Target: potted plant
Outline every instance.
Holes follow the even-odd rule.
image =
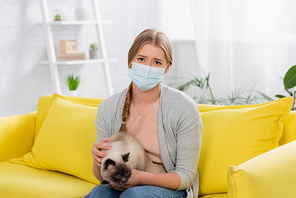
[[[73,73],[72,75],[69,74],[67,78],[67,82],[69,89],[69,95],[73,96],[77,96],[77,89],[79,85],[80,81],[80,76],[78,76],[74,77]]]
[[[52,11],[54,12],[54,21],[61,21],[62,19],[61,14],[62,16],[62,10],[58,10],[60,9]]]
[[[199,96],[199,97],[194,96],[193,98],[197,103],[201,104],[224,105],[239,105],[252,104],[256,104],[268,101],[272,101],[272,98],[259,91],[254,90],[254,88],[255,84],[251,89],[243,88],[238,88],[234,90],[231,94],[232,95],[227,95],[227,97],[216,97],[213,92],[210,85],[210,73],[207,74],[204,78],[197,79],[199,78],[192,76],[194,78],[184,83],[177,83],[180,84],[176,86],[177,89],[186,93],[190,86],[193,86],[198,88],[202,90],[202,92]]]
[[[294,89],[293,89],[296,85],[296,65],[294,65],[287,71],[284,78],[283,77],[283,82],[285,90],[289,93],[289,95],[294,97],[294,102],[291,110],[295,110],[295,104],[296,94],[296,90]],[[286,96],[279,94],[274,97],[281,98],[286,97]]]
[[[94,44],[90,44],[90,49],[89,53],[90,59],[98,59],[99,57],[98,48],[96,43],[92,43]]]
[[[55,14],[55,21],[60,21],[61,20],[61,16],[57,14],[56,16]]]

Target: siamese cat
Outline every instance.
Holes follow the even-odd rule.
[[[125,184],[131,176],[133,168],[140,171],[144,171],[154,173],[167,173],[163,165],[154,163],[147,157],[144,149],[137,139],[133,137],[133,136],[126,132],[119,132],[110,138],[114,141],[106,143],[107,145],[111,146],[111,150],[100,150],[108,154],[104,158],[102,162],[101,171],[101,175],[104,179],[102,183],[104,184],[108,183],[112,183],[121,186]]]

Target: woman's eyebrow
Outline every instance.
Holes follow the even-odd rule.
[[[153,58],[153,59],[158,61],[163,62],[163,60],[158,58]],[[140,55],[139,53],[138,57],[142,57],[146,58],[148,57],[144,55]]]
[[[154,58],[152,59],[162,62],[164,61],[162,59]]]

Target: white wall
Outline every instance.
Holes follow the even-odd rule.
[[[36,110],[38,102],[38,98],[44,95],[53,93],[53,89],[48,66],[40,65],[39,61],[47,59],[44,32],[41,24],[42,18],[40,0],[0,0],[0,117],[25,113]],[[101,15],[103,20],[112,20],[113,24],[105,24],[104,28],[108,57],[118,59],[118,61],[110,63],[111,76],[114,92],[118,92],[127,87],[130,81],[127,72],[127,53],[135,37],[143,30],[147,28],[157,28],[166,33],[173,42],[174,61],[170,71],[165,77],[164,83],[169,85],[176,82],[176,77],[183,78],[183,71],[188,72],[198,77],[204,77],[203,71],[195,66],[196,61],[194,44],[189,42],[178,42],[183,39],[192,40],[195,36],[192,25],[192,17],[190,11],[190,0],[98,0],[101,8]],[[62,94],[67,94],[67,88],[64,80],[69,73],[80,74],[83,80],[78,90],[80,96],[103,97],[107,95],[103,73],[100,63],[74,66],[59,66]],[[53,27],[54,40],[57,53],[59,48],[59,39],[78,39],[78,51],[87,52],[90,44],[96,41],[95,28],[91,25],[79,26]],[[49,0],[49,14],[55,9],[63,9],[64,20],[75,20],[75,9],[81,5],[90,6],[92,0]],[[280,87],[269,86],[265,87],[258,80],[257,89],[272,96],[277,93],[286,94]],[[227,86],[224,90],[219,88],[219,79],[224,77],[215,78],[215,74],[211,70],[211,86],[216,93],[230,94]],[[237,85],[250,88],[258,77],[252,76],[253,81],[239,79]],[[276,73],[269,77],[279,81],[279,76],[285,75]],[[293,57],[290,53],[286,55]],[[263,72],[265,68],[260,68]]]
[[[41,6],[39,0],[0,0],[0,112],[0,117],[25,113],[36,110],[39,96],[53,93],[53,89],[48,66],[40,65],[39,61],[47,59],[44,34],[43,29],[41,24],[42,20]],[[102,19],[109,20],[113,20],[113,24],[104,24],[104,30],[108,55],[109,58],[117,58],[118,62],[110,63],[111,76],[114,92],[122,91],[129,83],[129,78],[127,74],[127,52],[135,37],[143,30],[147,28],[154,27],[158,28],[160,15],[160,3],[156,0],[99,0]],[[80,96],[102,97],[107,95],[103,78],[102,69],[99,64],[88,64],[90,65],[66,66],[60,66],[59,68],[62,90],[63,95],[67,93],[67,88],[64,82],[65,77],[70,73],[80,74],[82,78],[81,86],[78,88]],[[78,43],[78,51],[87,52],[90,44],[96,41],[95,28],[91,25],[84,26],[53,27],[54,40],[57,52],[59,47],[59,40],[64,39],[77,39]],[[64,20],[75,20],[75,9],[81,6],[82,0],[49,0],[49,13],[52,14],[53,9],[63,9]],[[84,5],[91,5],[91,0],[83,0]]]

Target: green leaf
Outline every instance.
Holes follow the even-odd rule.
[[[92,50],[97,50],[97,46],[96,43],[92,43],[94,44],[90,44],[91,51]]]
[[[275,97],[279,98],[283,98],[287,96],[282,95],[278,94],[280,95],[275,95]]]
[[[257,91],[265,100],[269,101],[273,101],[273,99],[265,94],[259,91]]]
[[[80,76],[76,76],[74,79],[73,73],[72,75],[68,75],[67,82],[68,82],[69,90],[75,90],[77,89],[80,82]]]
[[[296,65],[295,65],[291,67],[287,72],[284,78],[284,83],[285,89],[289,89],[294,87],[295,85],[296,87]]]

